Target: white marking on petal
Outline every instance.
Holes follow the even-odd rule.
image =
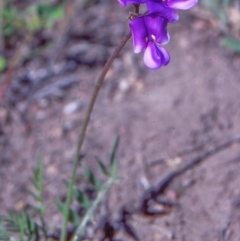
[[[143,59],[146,66],[151,69],[157,69],[161,67],[161,61],[158,57],[156,52],[155,54],[156,49],[154,48],[154,44],[153,42],[149,42],[147,47],[144,53],[144,55]],[[153,56],[154,55],[156,56]]]
[[[151,35],[153,41],[156,41],[156,39],[155,35]]]
[[[143,47],[139,45],[135,45],[134,48],[134,53],[138,54],[138,53],[142,52],[144,48]]]

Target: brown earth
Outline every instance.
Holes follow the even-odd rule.
[[[170,27],[171,40],[167,47],[171,55],[171,63],[157,71],[148,70],[142,63],[142,56],[133,54],[130,41],[115,62],[105,81],[92,115],[83,149],[84,157],[82,166],[88,165],[96,169],[97,175],[102,181],[104,178],[96,166],[94,156],[98,155],[106,164],[113,141],[119,134],[121,139],[118,155],[120,183],[112,187],[102,207],[96,215],[101,218],[107,214],[112,221],[119,219],[119,210],[124,206],[129,210],[133,210],[140,205],[142,197],[148,187],[157,186],[167,174],[185,165],[188,161],[230,141],[240,137],[240,58],[221,48],[218,30],[211,28],[205,21],[196,18],[190,13],[182,13],[182,20]],[[31,89],[26,95],[14,102],[15,107],[10,107],[9,102],[2,106],[0,112],[1,128],[0,167],[0,208],[2,213],[14,209],[18,210],[33,202],[26,193],[30,185],[31,171],[36,164],[38,152],[42,154],[45,171],[45,195],[48,206],[48,221],[56,225],[59,220],[53,201],[56,197],[64,197],[65,190],[62,180],[69,177],[78,135],[86,109],[94,84],[106,58],[128,30],[126,18],[129,9],[124,10],[116,2],[94,6],[75,20],[73,30],[62,54],[71,56],[72,51],[80,51],[78,55],[78,67],[74,70],[58,75]],[[175,203],[169,214],[151,217],[135,212],[129,220],[140,240],[145,241],[157,240],[162,241],[172,240],[185,241],[215,241],[221,240],[240,241],[240,142],[236,141],[216,151],[196,165],[174,179],[167,188],[163,196]],[[37,70],[49,68],[43,60],[35,60],[17,73],[31,71],[38,74]],[[71,88],[62,90],[55,86],[64,79],[74,79]],[[117,233],[115,240],[134,240],[122,230]],[[85,45],[86,52],[81,55],[81,43],[86,40]],[[14,94],[10,92],[8,98],[13,102]],[[90,240],[99,240],[99,232]],[[79,174],[81,178],[83,168],[79,167]]]

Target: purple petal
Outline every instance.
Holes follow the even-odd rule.
[[[130,28],[131,28],[133,40],[134,51],[135,53],[139,53],[144,50],[147,46],[148,36],[147,30],[145,24],[144,18],[143,17],[140,17],[136,18],[129,23]]]
[[[141,4],[146,3],[146,0],[118,0],[121,5],[125,7],[127,4]]]
[[[144,53],[144,62],[147,67],[151,69],[157,69],[168,64],[170,61],[170,56],[169,54],[165,49],[161,47],[156,45],[153,41],[149,41],[146,49]]]
[[[167,5],[171,8],[176,9],[180,9],[185,10],[190,8],[196,5],[198,1],[199,0],[168,0],[167,3]]]
[[[169,8],[162,0],[147,0],[147,6],[149,15],[150,14],[157,14],[165,18],[170,22],[176,22],[179,18],[179,16],[174,9]]]
[[[169,42],[170,38],[167,28],[168,21],[164,18],[160,16],[156,15],[146,15],[144,18],[146,26],[148,33],[149,40],[152,40],[158,43],[159,44],[165,44]]]

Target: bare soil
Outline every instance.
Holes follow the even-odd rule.
[[[171,55],[171,63],[157,71],[148,70],[142,63],[142,56],[133,54],[131,40],[114,63],[106,79],[93,112],[83,148],[84,160],[78,172],[79,183],[85,164],[94,168],[99,178],[105,180],[96,164],[94,156],[98,156],[107,164],[111,147],[117,135],[121,136],[118,154],[119,174],[122,181],[111,189],[97,215],[99,220],[107,216],[113,223],[118,219],[123,206],[131,212],[141,205],[143,196],[149,187],[157,187],[163,178],[170,173],[180,168],[193,159],[227,142],[240,137],[240,58],[223,49],[220,44],[219,32],[203,20],[194,17],[192,12],[182,14],[180,21],[170,27],[171,40],[167,47]],[[61,71],[66,64],[70,69],[30,85],[19,84],[20,91],[9,90],[8,97],[0,110],[0,165],[0,206],[1,214],[13,209],[19,210],[29,205],[32,201],[26,192],[30,186],[31,170],[36,164],[38,154],[42,154],[45,171],[45,196],[48,207],[48,222],[58,226],[59,218],[54,203],[54,199],[64,197],[65,191],[63,180],[69,178],[78,136],[89,99],[95,82],[107,57],[128,31],[127,14],[130,9],[121,9],[115,1],[110,4],[101,4],[93,6],[77,16],[59,61],[51,65],[43,57],[32,61],[18,71],[17,77],[28,74],[32,71],[33,79],[40,79],[39,74],[53,66]],[[147,216],[140,212],[134,212],[128,221],[141,241],[166,241],[170,240],[187,241],[215,241],[221,240],[240,241],[240,144],[237,139],[225,147],[219,149],[185,172],[175,178],[160,196],[174,204],[167,215]],[[114,240],[135,240],[121,228],[117,233]],[[92,228],[94,234],[91,240],[101,240],[102,233],[97,224]],[[164,210],[164,206],[154,204],[155,209]],[[71,86],[65,85],[71,80]],[[53,56],[47,56],[48,61]]]

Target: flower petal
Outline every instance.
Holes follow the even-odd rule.
[[[156,45],[153,41],[149,41],[146,49],[144,53],[144,62],[147,67],[151,69],[157,69],[168,64],[170,61],[170,56],[168,52],[163,48]]]
[[[164,18],[158,15],[146,15],[144,18],[148,34],[149,39],[154,41],[158,43],[159,44],[165,44],[169,42],[170,38],[170,36],[167,30],[167,27],[168,21]]]
[[[168,0],[167,3],[167,4],[170,8],[177,9],[186,10],[194,6],[198,3],[198,0]]]
[[[125,7],[127,4],[141,4],[146,3],[146,0],[118,0],[121,5]]]
[[[147,0],[147,6],[149,15],[150,14],[157,14],[165,18],[170,22],[174,22],[178,21],[179,17],[179,16],[174,9],[169,8],[162,0]]]
[[[139,53],[141,52],[147,47],[148,35],[144,19],[143,17],[140,17],[136,18],[129,23],[130,28],[131,28],[133,40],[134,51],[135,53]]]

